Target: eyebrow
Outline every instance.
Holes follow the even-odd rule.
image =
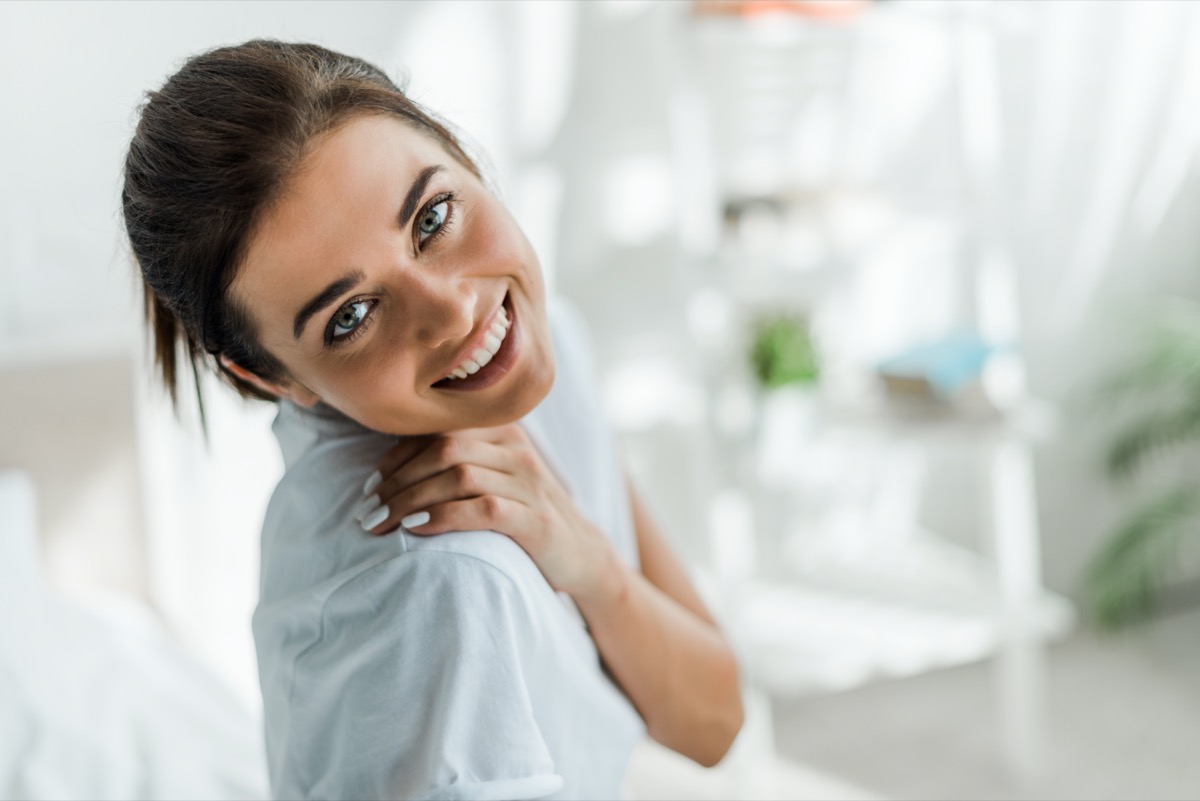
[[[294,338],[298,341],[309,319],[335,301],[365,277],[362,271],[353,271],[334,281],[304,306],[297,314],[294,321]],[[431,179],[446,169],[441,165],[430,165],[421,170],[407,192],[398,217],[399,227],[405,227],[411,218],[421,197],[424,193]]]
[[[405,227],[414,213],[415,209],[429,182],[437,174],[446,170],[442,165],[432,165],[424,168],[417,176],[409,190],[402,205],[398,220],[400,227]]]
[[[325,289],[312,299],[297,313],[294,323],[294,339],[299,339],[305,326],[311,317],[334,302],[365,278],[364,272],[356,270],[347,274],[328,285]]]

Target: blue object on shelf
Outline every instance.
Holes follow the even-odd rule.
[[[989,356],[1004,348],[987,343],[977,333],[961,332],[950,335],[943,339],[907,350],[880,363],[876,369],[886,381],[918,386],[924,385],[932,395],[939,399],[950,400],[965,386],[980,376]]]

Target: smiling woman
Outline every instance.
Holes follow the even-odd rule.
[[[366,115],[348,121],[312,143],[302,169],[288,180],[287,189],[258,222],[230,291],[230,301],[245,312],[263,348],[278,360],[289,378],[285,381],[265,380],[226,357],[228,371],[263,391],[308,407],[320,400],[374,430],[397,434],[422,434],[511,422],[529,412],[549,390],[554,373],[541,270],[533,250],[507,210],[470,169],[452,160],[439,144],[392,116]],[[488,349],[488,336],[504,348],[496,360]],[[491,332],[498,327],[512,336],[500,338]]]
[[[287,466],[263,521],[260,600],[254,618],[272,789],[280,798],[617,798],[631,750],[643,733],[707,766],[721,760],[742,722],[738,672],[731,651],[670,548],[628,484],[599,409],[585,330],[573,311],[545,293],[539,262],[525,236],[446,127],[412,102],[375,66],[316,46],[255,41],[195,56],[146,102],[125,164],[124,218],[145,286],[146,308],[164,381],[174,394],[180,356],[195,370],[213,368],[243,394],[279,403],[274,429]]]

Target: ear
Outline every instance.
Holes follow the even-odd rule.
[[[317,395],[301,385],[294,382],[281,383],[267,380],[248,370],[239,364],[231,360],[225,354],[220,354],[218,358],[222,366],[236,377],[267,393],[281,398],[285,398],[303,407],[312,407],[321,399]]]

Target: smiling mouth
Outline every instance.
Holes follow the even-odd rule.
[[[465,391],[481,389],[493,384],[507,374],[515,362],[520,338],[518,323],[513,310],[511,298],[507,293],[491,328],[480,345],[448,376],[434,383],[433,388],[454,391]]]

